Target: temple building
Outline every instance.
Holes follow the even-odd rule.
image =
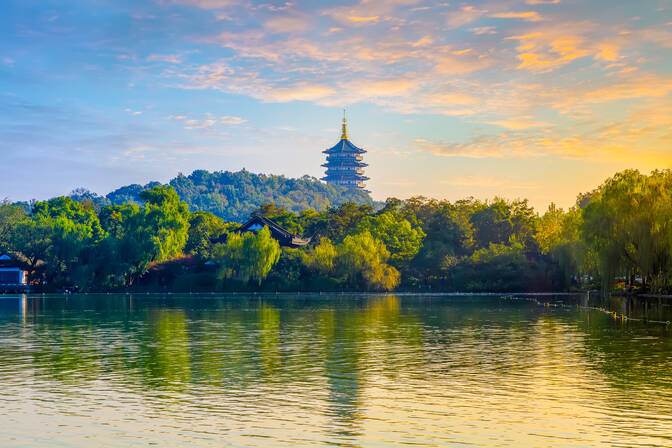
[[[347,133],[347,124],[344,110],[342,129],[342,133],[340,141],[333,147],[322,152],[327,155],[326,163],[321,165],[326,168],[325,177],[320,179],[329,184],[334,184],[352,188],[360,189],[369,193],[364,182],[370,178],[365,176],[363,168],[368,165],[362,161],[366,151],[356,146],[349,141]]]
[[[294,234],[285,229],[270,219],[254,213],[248,221],[234,231],[235,233],[256,232],[268,226],[272,238],[278,241],[279,245],[283,247],[297,248],[305,246],[311,242],[311,237],[304,238]],[[213,244],[226,243],[228,233],[224,233],[216,238],[209,239]]]

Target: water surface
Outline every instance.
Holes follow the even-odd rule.
[[[85,447],[96,446],[277,446],[298,447],[329,446],[364,447],[413,446],[506,446],[517,447],[672,446],[672,328],[663,324],[628,321],[597,311],[571,306],[547,306],[527,300],[508,300],[496,297],[273,295],[81,295],[77,296],[0,296],[0,446],[7,447],[36,445]],[[668,313],[663,303],[646,310]]]

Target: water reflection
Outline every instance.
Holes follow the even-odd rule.
[[[470,297],[328,296],[165,296],[91,295],[87,296],[18,296],[0,298],[0,436],[18,446],[41,442],[39,437],[69,446],[88,446],[91,435],[104,445],[123,446],[152,443],[165,445],[238,446],[313,446],[323,444],[342,446],[392,446],[402,444],[429,446],[573,446],[624,445],[669,446],[672,397],[672,337],[667,326],[615,320],[612,316],[578,307],[544,307],[532,302]],[[656,308],[646,304],[645,312],[651,315]],[[638,312],[640,305],[632,303],[630,313]]]

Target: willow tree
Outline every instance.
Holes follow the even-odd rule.
[[[350,286],[358,286],[363,283],[366,288],[377,290],[392,290],[399,284],[400,274],[395,268],[387,264],[390,254],[383,242],[374,238],[370,232],[366,231],[356,235],[345,237],[341,244],[337,246],[337,256],[336,261],[337,271],[341,272]]]
[[[672,265],[670,257],[672,250],[672,173],[668,171],[655,171],[648,176],[640,174],[637,170],[626,170],[609,179],[593,193],[583,212],[582,232],[587,243],[598,254],[599,268],[604,291],[609,289],[617,276],[627,277],[630,281],[635,275],[641,275],[645,287],[659,292],[669,287],[672,275]]]
[[[304,264],[311,270],[324,275],[332,273],[335,267],[334,263],[337,255],[336,249],[332,242],[327,237],[322,237],[318,245],[312,247],[309,251],[304,254]]]
[[[233,233],[228,234],[226,243],[217,245],[214,251],[214,260],[219,265],[219,277],[238,280],[245,282],[254,280],[260,283],[268,274],[279,259],[281,252],[278,242],[272,238],[267,226],[257,232]]]
[[[190,217],[187,204],[182,201],[174,189],[169,186],[158,186],[151,189],[145,190],[140,193],[140,198],[146,203],[142,213],[142,219],[138,221],[139,226],[138,230],[152,242],[153,248],[152,261],[163,261],[180,254],[185,246],[188,238],[189,221]]]
[[[580,286],[585,276],[596,273],[595,256],[583,239],[581,233],[583,222],[582,210],[578,207],[574,207],[566,212],[562,209],[551,203],[547,211],[540,217],[535,237],[542,253],[551,256],[558,264],[563,281],[566,286],[571,284],[573,277]]]

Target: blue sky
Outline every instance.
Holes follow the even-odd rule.
[[[5,0],[0,7],[0,106],[1,197],[17,200],[52,197],[83,186],[103,194],[125,184],[167,179],[197,169],[250,171],[294,176],[322,176],[323,150],[339,139],[342,108],[347,107],[351,141],[367,149],[369,185],[375,199],[421,195],[454,200],[463,197],[527,197],[541,210],[552,201],[570,207],[578,193],[591,189],[618,170],[631,167],[645,171],[670,167],[672,140],[672,0],[624,1],[522,0],[439,2],[412,0],[366,0],[343,2],[251,2],[239,0],[82,0],[58,1]]]

